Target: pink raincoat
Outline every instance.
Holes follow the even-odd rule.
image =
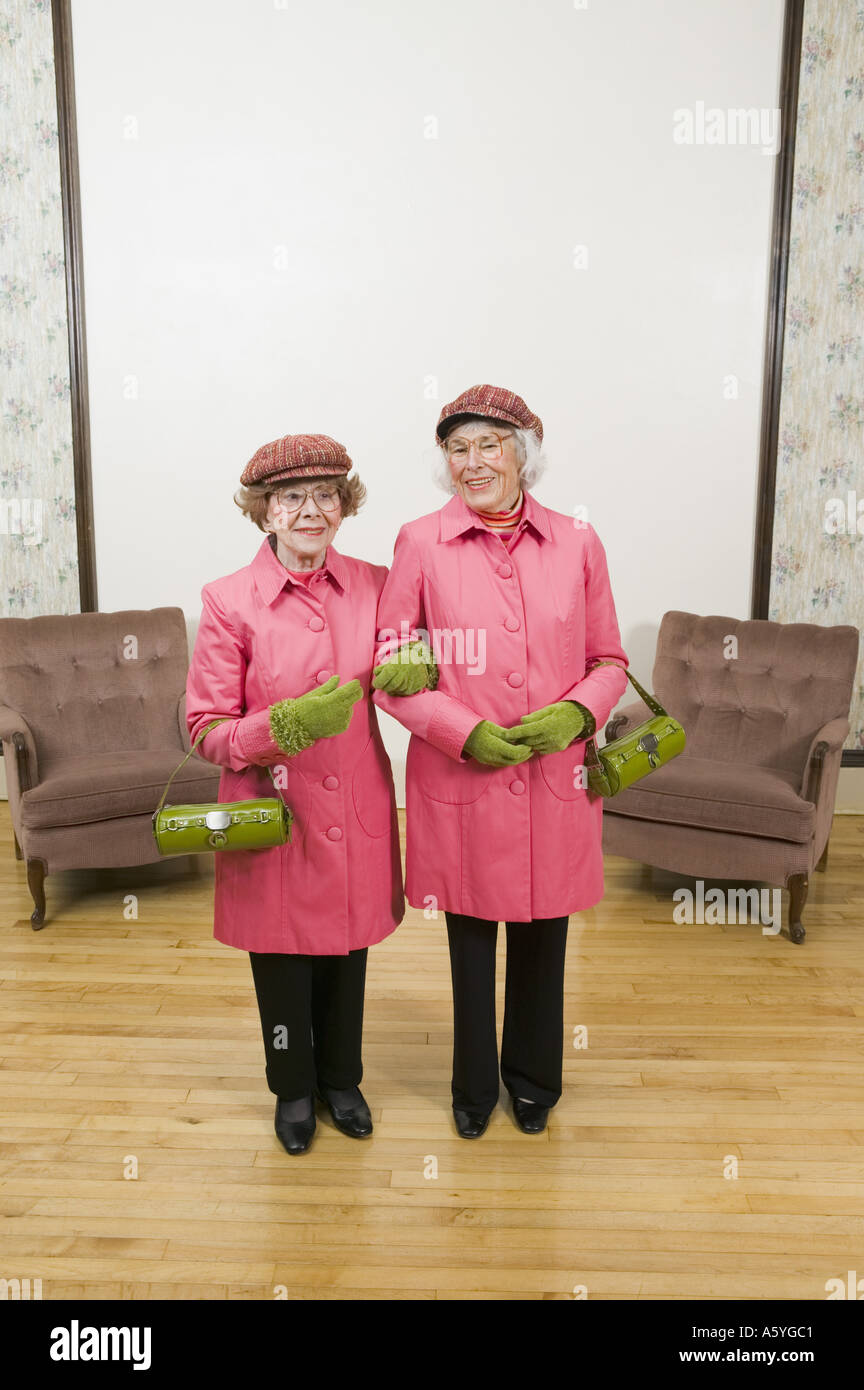
[[[396,541],[393,565],[378,602],[379,661],[420,629],[427,631],[441,671],[437,689],[403,697],[373,691],[373,700],[412,732],[406,770],[407,848],[407,894],[410,904],[504,922],[563,916],[595,905],[603,897],[602,800],[582,785],[583,739],[559,753],[537,755],[517,767],[490,768],[460,754],[467,736],[482,718],[509,728],[524,714],[559,700],[576,699],[594,713],[598,735],[627,686],[626,667],[602,544],[592,526],[542,506],[526,491],[522,521],[508,548],[457,495],[439,511],[402,526]],[[586,675],[586,664],[599,659],[621,663],[602,666]]]
[[[294,581],[276,555],[268,535],[249,565],[202,588],[203,612],[187,680],[186,722],[191,740],[214,718],[229,716],[206,736],[197,750],[209,761],[223,766],[217,800],[224,802],[278,795],[264,767],[277,764],[286,769],[281,795],[294,814],[291,842],[271,849],[215,852],[214,936],[224,943],[253,952],[338,955],[379,942],[395,929],[404,913],[396,808],[390,765],[368,695],[374,654],[376,605],[388,570],[328,549],[325,564],[308,583]],[[295,698],[333,675],[359,680],[365,689],[345,734],[323,739],[292,757],[283,753],[270,734],[268,706],[284,698]]]

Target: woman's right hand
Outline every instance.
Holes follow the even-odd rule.
[[[528,760],[532,755],[532,749],[525,745],[506,741],[504,728],[487,720],[481,720],[468,736],[462,751],[481,763],[496,767],[515,765]]]
[[[336,736],[347,731],[353,712],[353,705],[363,696],[363,689],[359,681],[355,679],[340,686],[338,675],[333,675],[326,682],[295,699],[282,700],[269,707],[271,732],[275,741],[283,751],[291,755],[311,746],[320,738]]]

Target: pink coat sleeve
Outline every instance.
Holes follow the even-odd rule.
[[[377,621],[378,635],[375,664],[386,661],[396,647],[420,635],[428,637],[422,595],[422,569],[419,552],[407,527],[401,527],[396,539],[393,562],[379,600]],[[425,690],[410,696],[393,696],[381,691],[372,690],[372,701],[412,732],[457,761],[468,762],[462,753],[465,740],[483,717],[454,697],[439,690]]]
[[[624,669],[628,664],[628,657],[620,643],[620,635],[609,578],[605,550],[594,528],[590,524],[585,565],[585,606],[586,622],[585,649],[586,675],[562,695],[561,700],[576,700],[592,712],[599,732],[629,684]],[[619,668],[613,665],[598,666],[594,671],[588,670],[592,663],[599,660],[621,663]]]
[[[204,606],[187,679],[186,694],[186,721],[191,742],[214,718],[227,717],[228,722],[220,724],[207,735],[197,750],[207,761],[239,771],[252,764],[264,766],[284,760],[286,755],[271,737],[268,708],[250,715],[244,713],[247,654],[243,639],[230,622],[212,586],[205,584],[201,595]]]

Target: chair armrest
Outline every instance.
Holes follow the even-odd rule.
[[[607,723],[604,730],[606,742],[610,742],[624,735],[629,729],[637,727],[641,723],[652,717],[652,711],[640,698],[624,707],[613,715]]]
[[[186,718],[186,693],[185,689],[178,699],[177,708],[177,718],[180,743],[184,750],[188,752],[191,746]]]
[[[37,755],[34,738],[26,720],[19,712],[0,702],[0,741],[2,741],[10,815],[17,838],[21,841],[20,826],[20,805],[22,792],[36,786],[39,780]]]
[[[0,702],[0,740],[10,742],[14,733],[19,732],[32,739],[27,721],[19,712]]]
[[[815,801],[818,797],[822,773],[825,760],[840,751],[850,728],[849,718],[839,717],[828,722],[813,736],[802,775],[800,793],[805,799]]]
[[[20,745],[22,753],[26,755],[30,786],[34,786],[38,780],[38,765],[34,738],[27,722],[23,715],[0,702],[0,739],[4,746],[3,751],[6,762],[7,784],[11,775],[17,778],[17,767],[16,746]]]
[[[823,726],[812,739],[802,778],[801,795],[816,806],[813,841],[811,847],[811,869],[820,857],[830,837],[842,754],[842,745],[851,727],[847,718],[836,718]]]

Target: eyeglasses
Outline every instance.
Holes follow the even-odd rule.
[[[491,462],[501,458],[503,454],[504,440],[511,437],[511,432],[504,435],[489,433],[470,441],[462,437],[457,436],[446,439],[443,446],[446,457],[454,461],[467,461],[472,448],[476,448],[477,455],[484,461]]]
[[[341,499],[337,488],[322,484],[310,489],[295,487],[278,490],[275,495],[286,512],[291,513],[298,511],[303,505],[306,498],[311,496],[317,507],[326,512],[334,511],[338,506]]]

